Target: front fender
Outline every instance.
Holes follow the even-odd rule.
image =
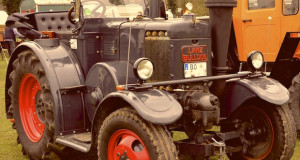
[[[160,90],[154,89],[150,90],[138,92],[126,91],[114,92],[107,95],[101,103],[96,112],[95,117],[97,114],[98,110],[105,106],[104,104],[112,99],[113,99],[113,102],[118,103],[115,101],[124,101],[134,108],[143,119],[152,123],[162,125],[167,125],[173,123],[179,119],[183,113],[183,109],[177,100],[167,92]]]
[[[224,97],[226,112],[225,114],[228,115],[235,111],[243,104],[247,101],[254,98],[258,98],[270,103],[277,105],[281,105],[287,103],[289,99],[289,93],[287,89],[277,81],[273,79],[266,77],[258,77],[260,78],[245,79],[231,80],[227,81],[226,86],[226,88],[223,97]],[[224,115],[224,112],[222,112],[222,115]]]

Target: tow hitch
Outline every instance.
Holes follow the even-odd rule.
[[[241,148],[236,148],[228,146],[225,145],[225,141],[230,139],[239,138],[242,132],[238,131],[233,131],[231,132],[222,133],[218,132],[205,132],[205,134],[200,136],[200,135],[196,137],[196,140],[187,139],[185,140],[175,142],[175,144],[179,152],[179,154],[186,155],[199,156],[204,158],[212,156],[219,156],[219,159],[222,159],[226,157],[226,153],[238,152],[239,151],[243,149]]]

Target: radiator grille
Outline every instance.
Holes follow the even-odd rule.
[[[145,40],[145,56],[151,60],[154,64],[154,74],[150,81],[158,81],[169,80],[170,78],[170,66],[171,55],[170,38],[166,37],[146,37]]]

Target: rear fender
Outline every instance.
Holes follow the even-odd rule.
[[[9,79],[9,75],[13,70],[13,62],[17,59],[19,54],[23,51],[28,50],[32,50],[36,55],[39,59],[46,73],[51,90],[52,95],[54,103],[54,110],[55,122],[56,134],[73,130],[78,128],[74,126],[75,122],[71,119],[81,118],[82,119],[84,111],[82,99],[81,94],[73,90],[82,90],[84,86],[84,77],[79,64],[75,56],[69,48],[69,47],[64,44],[54,40],[49,39],[49,43],[47,43],[47,40],[43,40],[43,43],[48,44],[54,44],[53,46],[42,46],[38,43],[32,41],[30,42],[25,42],[18,46],[13,53],[8,66],[6,78],[5,92],[6,108],[7,118],[13,118],[11,113],[9,113],[9,106],[11,105],[10,98],[8,94],[8,90],[12,84]],[[65,123],[65,119],[69,119],[70,123]],[[68,112],[64,112],[67,108],[63,107],[68,107]],[[73,104],[79,104],[74,106]],[[81,113],[79,114],[79,110]]]
[[[227,81],[226,88],[223,96],[224,100],[225,110],[222,111],[222,115],[228,116],[229,115],[235,111],[240,107],[246,102],[252,99],[257,98],[275,105],[281,105],[287,103],[289,99],[289,93],[287,89],[277,81],[273,79],[265,77],[258,77],[260,78],[245,79],[231,80]]]
[[[183,113],[183,109],[179,103],[173,96],[168,93],[164,91],[155,89],[148,90],[139,92],[126,91],[114,92],[106,96],[98,107],[95,115],[93,120],[97,119],[97,113],[102,111],[106,107],[117,107],[113,105],[124,105],[128,105],[135,109],[140,116],[147,121],[155,124],[162,125],[167,125],[173,123],[179,119]],[[109,103],[109,106],[105,105]]]

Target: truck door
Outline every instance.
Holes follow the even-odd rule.
[[[240,57],[242,61],[246,61],[248,54],[253,51],[257,50],[261,51],[264,55],[265,61],[275,61],[280,45],[280,21],[281,9],[280,5],[281,1],[277,0],[261,0],[243,0],[242,3],[243,8],[241,12],[242,16],[241,23],[242,33],[239,35],[242,35],[242,41],[243,45],[242,53],[240,53]]]
[[[282,3],[282,8],[281,27],[281,42],[283,42],[284,37],[285,39],[286,32],[299,32],[300,30],[300,24],[298,20],[300,19],[299,4],[299,0],[283,0]],[[299,58],[300,60],[300,44],[299,44],[295,54],[295,58]]]

